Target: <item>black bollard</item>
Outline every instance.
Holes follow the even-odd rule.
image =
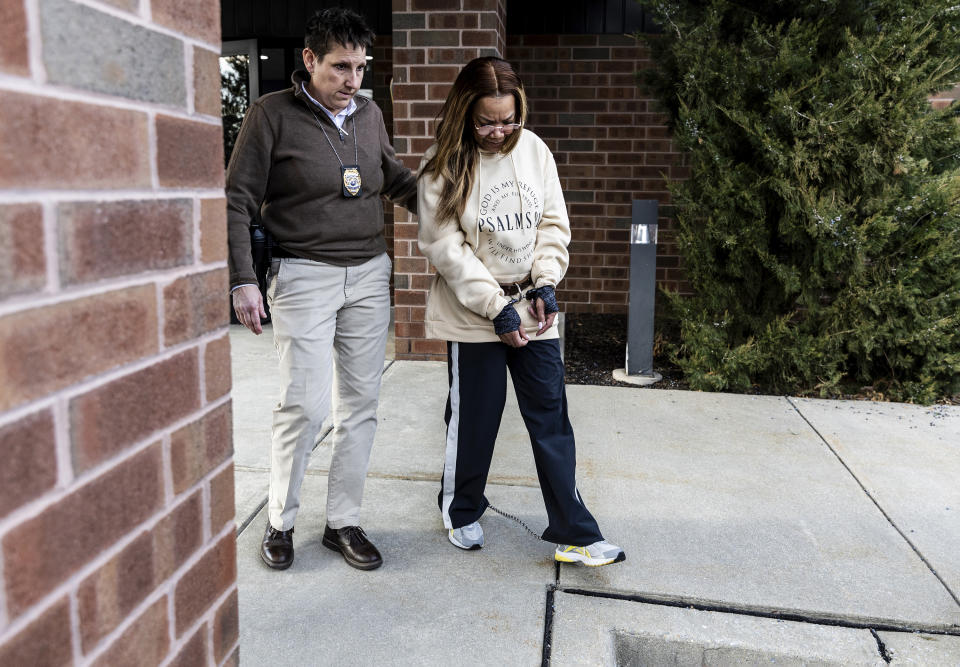
[[[663,376],[653,371],[654,306],[656,283],[656,251],[658,224],[658,200],[633,200],[630,242],[630,282],[627,349],[624,370],[614,370],[614,379],[635,384],[651,384],[660,380]]]

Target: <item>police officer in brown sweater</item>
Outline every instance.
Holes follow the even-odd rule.
[[[267,287],[282,388],[273,419],[268,519],[259,554],[270,568],[285,569],[293,563],[293,535],[302,479],[321,424],[330,411],[333,363],[337,369],[333,454],[328,480],[324,545],[341,553],[347,563],[362,570],[380,567],[383,558],[359,525],[362,493],[376,426],[376,412],[390,315],[389,282],[392,268],[383,236],[383,197],[415,212],[417,191],[415,176],[395,157],[379,107],[367,99],[356,97],[374,35],[358,14],[346,9],[326,9],[308,21],[303,59],[306,69],[294,72],[292,88],[263,96],[251,105],[242,125],[227,171],[229,262],[233,306],[241,323],[258,335],[265,312],[252,263],[249,229],[258,212],[275,243]]]

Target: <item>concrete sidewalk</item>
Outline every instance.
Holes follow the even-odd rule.
[[[552,560],[553,545],[535,539],[514,521],[488,510],[482,520],[487,545],[477,553],[460,551],[448,543],[436,505],[443,442],[446,371],[444,363],[386,361],[377,436],[366,487],[362,525],[384,555],[385,565],[372,573],[354,570],[321,544],[330,435],[318,442],[305,482],[295,538],[296,560],[291,570],[275,573],[261,564],[257,552],[264,525],[271,411],[277,395],[274,353],[269,334],[256,338],[235,326],[231,334],[233,348],[241,655],[246,664],[317,665],[346,662],[358,664],[601,665],[864,664],[960,665],[960,408],[568,385],[569,410],[577,437],[579,488],[607,538],[625,548],[627,562],[601,568],[561,567]],[[518,412],[509,398],[486,493],[492,504],[541,532],[546,522],[527,437]]]

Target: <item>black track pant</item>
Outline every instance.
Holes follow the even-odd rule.
[[[458,528],[478,520],[488,506],[484,491],[506,397],[506,372],[508,367],[513,381],[519,408],[530,437],[539,481],[546,508],[549,524],[542,537],[551,542],[584,546],[603,539],[595,520],[585,506],[576,487],[574,434],[568,418],[562,363],[557,339],[532,342],[521,348],[513,348],[501,343],[448,343],[448,375],[450,388],[445,414],[447,430],[443,476],[438,500],[446,528]]]

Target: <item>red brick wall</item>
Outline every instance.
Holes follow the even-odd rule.
[[[664,115],[657,112],[656,102],[637,85],[636,72],[651,66],[647,50],[630,37],[617,35],[509,35],[506,58],[514,64],[524,81],[531,109],[529,127],[549,145],[556,159],[571,222],[570,267],[558,293],[561,309],[567,312],[627,312],[629,285],[629,236],[632,199],[657,199],[661,204],[657,269],[657,282],[673,289],[687,289],[680,271],[671,220],[663,215],[663,207],[671,202],[663,175],[676,179],[686,176],[682,158],[669,139]]]
[[[505,0],[393,0],[393,53],[394,147],[410,169],[417,169],[422,155],[434,141],[435,119],[460,68],[471,59],[485,55],[501,55],[504,42]],[[424,316],[427,292],[433,272],[427,260],[417,251],[417,220],[404,209],[396,207],[394,230],[395,339],[397,359],[445,359],[445,342],[424,339]]]
[[[0,623],[0,665],[119,664],[155,665],[176,658],[196,665],[237,662],[237,615],[229,347],[227,332],[225,211],[218,85],[219,3],[215,0],[119,0],[91,4],[13,0],[0,9],[0,325]]]

